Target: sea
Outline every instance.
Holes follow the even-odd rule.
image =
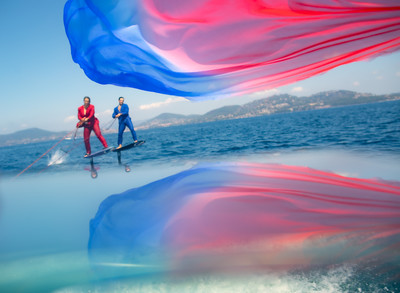
[[[96,275],[87,256],[90,220],[94,218],[101,203],[111,195],[145,185],[203,164],[228,163],[260,163],[307,167],[347,177],[380,180],[400,184],[400,101],[384,102],[290,113],[282,113],[257,117],[141,130],[137,130],[138,140],[145,140],[144,144],[121,153],[120,163],[114,151],[91,160],[83,157],[85,150],[82,137],[10,146],[0,147],[0,292],[400,292],[400,281],[391,274],[374,270],[374,266],[361,268],[357,264],[344,262],[333,266],[274,272],[261,271],[231,274],[217,273],[187,274],[181,277],[168,277],[168,268],[154,271],[138,268],[134,275],[103,278]],[[116,146],[118,134],[105,134],[109,146]],[[91,142],[93,152],[103,147],[92,133]],[[132,138],[129,132],[124,132],[124,144],[132,143]],[[398,242],[393,248],[395,256],[400,254]]]

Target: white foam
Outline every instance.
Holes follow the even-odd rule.
[[[61,150],[62,149],[57,149],[56,151],[52,153],[48,161],[48,166],[52,165],[56,165],[61,164],[67,160],[68,154]]]
[[[275,293],[318,292],[322,293],[347,292],[344,288],[354,273],[352,266],[348,265],[342,265],[342,266],[323,271],[318,270],[307,273],[258,273],[242,275],[199,275],[186,278],[173,277],[169,279],[157,277],[144,279],[120,280],[93,286],[79,286],[60,289],[56,292],[60,293],[87,292],[127,292],[132,293],[141,292],[156,293],[179,292],[185,292],[198,293],[202,292],[217,293],[241,293],[245,292],[253,293],[262,292]]]

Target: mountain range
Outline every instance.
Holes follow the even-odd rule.
[[[136,126],[137,129],[146,129],[158,127],[165,127],[179,125],[209,122],[221,120],[247,118],[278,113],[285,113],[320,109],[343,106],[369,103],[396,100],[400,100],[400,93],[381,95],[376,95],[364,93],[359,93],[351,91],[340,90],[338,91],[329,91],[320,93],[305,97],[299,97],[286,94],[276,95],[266,98],[261,99],[242,105],[235,105],[222,107],[208,112],[203,115],[182,115],[178,114],[164,113],[152,119],[146,121]]]
[[[60,138],[66,135],[68,132],[53,132],[37,128],[29,128],[9,134],[4,135],[0,135],[0,146],[6,146],[18,144],[24,144],[37,142],[44,141],[52,140]]]
[[[299,97],[286,94],[277,95],[253,101],[243,105],[237,105],[225,106],[208,112],[203,115],[186,115],[167,113],[160,114],[156,117],[134,126],[136,130],[144,129],[210,122],[221,120],[246,118],[279,113],[286,113],[321,109],[334,107],[387,101],[400,100],[400,93],[378,95],[341,90],[318,93],[307,97]],[[0,146],[5,146],[19,144],[24,144],[49,140],[60,139],[68,133],[66,132],[52,132],[36,128],[31,128],[10,134],[0,135]],[[115,132],[115,130],[110,130],[107,132]]]

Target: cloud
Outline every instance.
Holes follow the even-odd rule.
[[[256,92],[250,95],[255,96],[271,96],[275,94],[279,93],[279,90],[275,88],[271,89],[265,90],[257,92]]]
[[[398,71],[398,73],[397,71],[395,75],[399,77],[400,77],[400,71]]]
[[[113,110],[111,109],[107,109],[107,110],[95,114],[96,117],[99,118],[103,119],[106,118],[112,119]]]
[[[29,125],[25,123],[22,123],[20,126],[20,128],[27,128]]]
[[[358,86],[361,84],[357,81],[355,81],[354,80],[353,85],[357,87]]]
[[[101,113],[105,115],[112,115],[113,114],[113,110],[112,109],[108,109],[102,112]]]
[[[185,99],[180,97],[175,97],[177,98],[169,98],[164,101],[160,102],[153,103],[149,104],[141,105],[139,107],[140,110],[148,110],[150,109],[162,107],[170,104],[173,103],[187,101],[189,101]]]
[[[304,88],[303,90],[303,87],[296,87],[294,88],[290,91],[294,93],[299,92],[303,92]]]
[[[376,70],[371,73],[376,76],[374,77],[378,80],[383,80],[384,78],[383,74],[382,76],[381,73],[378,71]]]
[[[77,120],[76,116],[72,115],[67,117],[64,119],[65,124],[66,123],[68,123],[72,121]]]

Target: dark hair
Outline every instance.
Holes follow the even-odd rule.
[[[120,98],[124,99],[124,97],[119,97],[118,101],[119,100],[122,99]]]
[[[86,96],[83,98],[83,102],[86,98],[87,99],[89,100],[90,103],[91,101],[90,97]]]

